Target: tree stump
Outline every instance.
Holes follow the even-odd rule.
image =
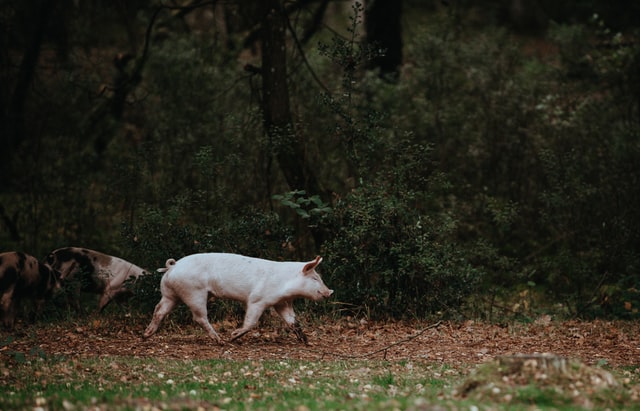
[[[569,396],[574,399],[588,396],[601,389],[614,389],[620,386],[611,373],[597,367],[590,367],[578,360],[550,354],[520,354],[508,356],[499,356],[493,361],[484,364],[473,371],[469,377],[453,394],[464,398],[472,394],[477,398],[483,398],[490,397],[509,402],[517,394],[517,390],[524,386],[547,387],[552,387],[556,394]]]
[[[502,356],[498,357],[498,365],[508,374],[518,374],[522,373],[531,374],[536,374],[541,372],[549,376],[564,376],[568,374],[568,367],[569,361],[566,357],[562,357],[551,354],[520,354],[509,356]]]

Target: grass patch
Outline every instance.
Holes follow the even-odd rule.
[[[557,386],[544,384],[504,384],[504,374],[493,365],[485,365],[473,372],[468,368],[452,368],[441,364],[413,361],[312,361],[290,360],[235,361],[227,360],[181,360],[165,358],[101,357],[89,358],[33,358],[20,362],[3,355],[2,371],[4,384],[0,388],[0,409],[24,410],[37,408],[54,410],[109,409],[121,410],[146,409],[176,410],[189,409],[213,410],[218,409],[233,410],[256,409],[275,410],[378,409],[427,409],[438,406],[447,409],[470,409],[476,406],[482,409],[527,409],[533,404],[540,408],[573,409],[578,406],[629,408],[637,401],[637,371],[635,381],[628,380],[614,390],[590,392],[577,403],[572,395]],[[470,382],[477,381],[465,396],[459,394],[459,389]]]
[[[111,357],[107,358],[39,358],[20,363],[14,363],[9,370],[5,362],[3,372],[11,382],[1,388],[0,409],[32,409],[37,406],[46,409],[84,409],[91,407],[114,409],[144,409],[148,406],[160,409],[245,409],[249,408],[277,410],[306,409],[310,410],[384,408],[391,405],[406,408],[425,399],[439,403],[447,384],[457,381],[463,374],[458,371],[448,371],[448,383],[432,384],[443,371],[440,365],[408,362],[403,365],[382,361],[341,361],[319,362],[278,360],[258,361],[200,360]]]

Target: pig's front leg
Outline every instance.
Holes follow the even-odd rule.
[[[98,307],[99,312],[102,312],[106,306],[110,303],[113,297],[112,291],[108,286],[107,288],[103,293],[100,298],[99,302]]]
[[[293,330],[296,335],[297,339],[307,345],[308,345],[308,340],[299,323],[296,319],[292,301],[286,301],[281,303],[274,306],[275,310],[280,316],[289,326]]]
[[[17,307],[16,308],[17,303],[13,293],[13,291],[2,295],[2,310],[0,310],[2,315],[3,324],[6,330],[12,329],[15,323],[15,319],[16,315]]]
[[[264,311],[266,307],[263,303],[248,303],[247,306],[246,312],[243,324],[241,328],[239,328],[232,332],[231,337],[232,335],[231,342],[242,336],[256,326],[258,322],[260,317]]]

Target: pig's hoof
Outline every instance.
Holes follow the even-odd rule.
[[[298,323],[294,326],[294,332],[298,340],[306,345],[309,345],[307,336],[306,335],[302,330]]]
[[[231,333],[231,341],[233,341],[239,338],[245,334],[246,334],[247,331],[241,330],[236,330]]]

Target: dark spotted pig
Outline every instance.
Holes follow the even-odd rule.
[[[35,314],[40,313],[46,300],[51,297],[54,291],[60,288],[59,274],[47,264],[40,263],[35,257],[21,252],[5,252],[0,255],[0,313],[4,327],[11,330],[14,326],[17,312],[21,301],[25,298],[29,298],[35,301]]]
[[[115,297],[131,292],[125,288],[125,282],[130,279],[135,279],[146,273],[143,269],[136,265],[120,258],[89,249],[76,247],[67,247],[52,251],[45,261],[61,273],[61,280],[66,281],[73,279],[77,280],[80,286],[76,293],[82,291],[100,294],[98,308],[101,312]]]

